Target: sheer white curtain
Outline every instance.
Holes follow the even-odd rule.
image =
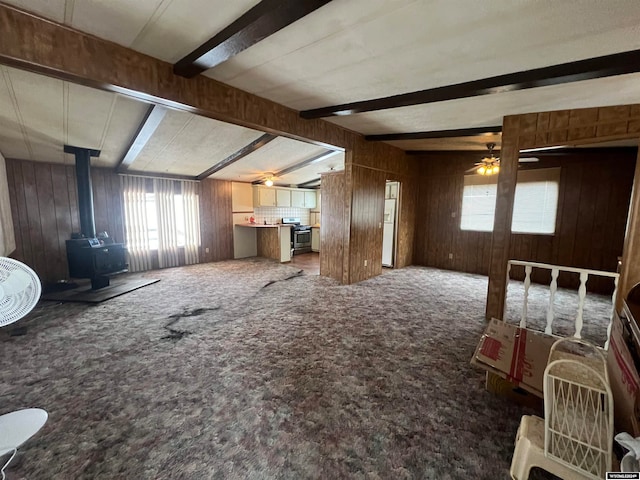
[[[165,179],[153,179],[158,225],[158,248],[159,268],[179,266],[178,255],[178,238],[176,214],[176,199],[174,181]]]
[[[200,234],[199,209],[199,196],[200,184],[192,181],[181,181],[182,197],[185,228],[184,227],[185,259],[185,264],[191,264],[198,263],[199,259]]]
[[[152,268],[151,252],[157,248],[159,268],[178,266],[181,262],[181,248],[184,248],[184,263],[189,264],[199,263],[200,233],[199,204],[200,184],[196,182],[161,179],[150,179],[142,177],[123,175],[121,179],[124,201],[126,234],[130,260],[130,271],[148,270]]]
[[[147,210],[147,198],[146,179],[142,177],[126,176],[121,176],[121,183],[124,199],[126,243],[129,256],[129,270],[133,272],[147,270],[151,268],[151,254],[149,230],[149,224]]]

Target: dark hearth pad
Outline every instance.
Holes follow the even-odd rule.
[[[74,289],[48,293],[42,296],[41,300],[70,302],[99,303],[130,292],[137,289],[156,283],[159,279],[136,278],[126,279],[117,279],[113,278],[109,286],[97,290],[93,290],[86,284]]]

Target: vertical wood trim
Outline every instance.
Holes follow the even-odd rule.
[[[502,318],[504,310],[506,295],[506,286],[505,282],[511,237],[512,214],[517,176],[519,153],[519,117],[509,116],[504,118],[501,152],[501,166],[498,179],[494,226],[491,244],[491,255],[489,267],[489,279],[486,310],[486,319]]]
[[[351,230],[353,221],[352,216],[353,190],[353,150],[348,150],[345,154],[344,187],[344,211],[342,232],[343,234],[343,265],[342,284],[351,284],[350,257],[352,248],[351,243]]]

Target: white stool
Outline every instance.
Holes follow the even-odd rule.
[[[544,441],[545,427],[544,420],[536,416],[525,415],[522,418],[516,437],[516,442],[510,472],[511,478],[517,480],[528,480],[531,467],[539,467],[565,480],[581,480],[589,478],[561,464],[553,459],[546,457],[544,451]]]

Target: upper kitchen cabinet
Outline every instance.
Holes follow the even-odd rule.
[[[316,208],[316,192],[314,191],[305,191],[304,194],[305,208],[312,208],[310,209]]]
[[[232,212],[253,212],[254,205],[253,200],[253,192],[252,185],[247,183],[232,182]]]
[[[283,189],[276,189],[276,202],[278,207],[290,207],[292,202],[291,201],[291,191]]]
[[[316,191],[300,190],[291,190],[291,207],[308,208],[312,209],[316,207]]]
[[[304,192],[300,190],[295,190],[291,192],[291,206],[296,207],[304,208]]]
[[[276,201],[276,189],[268,187],[254,187],[253,194],[254,206],[257,207],[273,206],[277,206]]]
[[[280,207],[288,207],[292,206],[291,190],[286,189],[271,187],[255,186],[257,187],[253,187],[253,207],[271,207],[275,206]]]

